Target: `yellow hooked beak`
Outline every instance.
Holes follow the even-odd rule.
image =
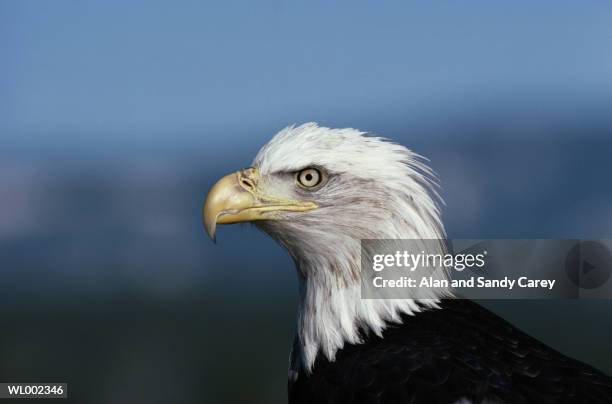
[[[205,230],[214,241],[217,224],[227,224],[259,220],[275,220],[279,218],[278,212],[283,211],[304,212],[318,207],[314,202],[290,200],[262,194],[258,186],[260,177],[257,168],[249,168],[224,176],[210,190],[203,206],[203,219]]]

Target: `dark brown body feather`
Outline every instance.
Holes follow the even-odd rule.
[[[384,333],[383,338],[369,336],[363,344],[346,346],[338,352],[335,362],[330,362],[320,355],[316,360],[312,375],[307,376],[302,371],[297,379],[289,384],[289,404],[344,403],[451,403],[463,400],[476,403],[485,402],[520,403],[612,403],[612,379],[597,369],[563,355],[522,332],[504,320],[477,304],[468,300],[443,300],[440,309],[433,309],[411,316],[405,316],[402,325],[390,326]]]

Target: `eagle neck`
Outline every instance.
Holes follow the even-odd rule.
[[[364,336],[370,333],[381,336],[388,323],[401,323],[402,314],[412,315],[430,307],[437,307],[438,299],[361,299],[360,255],[361,249],[360,241],[343,242],[343,249],[336,255],[329,255],[327,260],[295,260],[298,271],[300,294],[297,323],[297,332],[291,357],[290,372],[296,375],[301,371],[312,372],[317,355],[323,355],[330,361],[334,361],[337,352],[347,344],[358,344],[363,342]],[[354,275],[341,277],[337,276],[339,268],[344,268],[343,273],[350,273]]]

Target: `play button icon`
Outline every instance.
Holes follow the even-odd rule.
[[[596,268],[595,266],[586,261],[583,261],[582,264],[582,273],[585,274],[589,273],[592,270]]]
[[[574,284],[584,289],[594,289],[606,283],[608,280],[612,271],[612,256],[606,246],[601,243],[593,241],[581,241],[577,243],[568,251],[565,262],[565,267],[567,275]]]

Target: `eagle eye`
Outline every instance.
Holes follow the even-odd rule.
[[[318,169],[314,168],[307,168],[298,172],[296,177],[297,181],[302,187],[307,188],[311,188],[316,186],[320,184],[323,178],[322,173]]]

